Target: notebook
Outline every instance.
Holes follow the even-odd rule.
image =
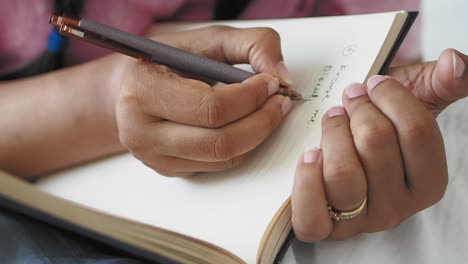
[[[341,96],[345,87],[351,82],[363,82],[372,75],[385,72],[415,18],[417,13],[400,11],[386,13],[333,17],[215,22],[237,27],[271,27],[278,31],[281,37],[284,57],[294,80],[294,88],[310,101],[297,103],[278,129],[256,149],[247,162],[239,167],[225,172],[200,174],[191,178],[172,178],[161,176],[127,153],[118,155],[54,173],[33,184],[18,179],[5,173],[0,173],[0,205],[83,235],[129,252],[144,259],[160,263],[270,263],[280,259],[292,236],[290,198],[297,159],[306,146],[320,146],[321,130],[320,123],[321,117],[330,107],[341,104]],[[160,31],[178,31],[205,26],[210,23],[184,24],[175,23],[161,27]],[[247,69],[248,65],[238,65]]]

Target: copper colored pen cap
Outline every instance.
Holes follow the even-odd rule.
[[[80,20],[82,19],[78,18],[75,18],[77,19],[65,17],[55,14],[51,14],[51,15],[49,18],[49,23],[57,27],[61,27],[64,24],[71,25],[69,26],[79,27]]]
[[[50,18],[49,19],[49,23],[53,25],[59,27],[57,26],[61,26],[63,20],[61,16],[55,14],[51,14]]]

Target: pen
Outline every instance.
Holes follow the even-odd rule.
[[[221,62],[187,52],[168,45],[136,35],[105,25],[101,24],[85,19],[79,19],[79,20],[52,14],[49,19],[49,23],[57,27],[62,35],[94,44],[138,59],[142,61],[159,63],[178,70],[194,74],[228,84],[241,82],[253,76],[255,74]],[[301,94],[288,87],[281,87],[277,93],[290,97],[291,100],[296,101],[307,100],[302,98]]]

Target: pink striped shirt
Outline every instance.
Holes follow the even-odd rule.
[[[51,27],[47,22],[53,6],[53,0],[0,0],[0,76],[22,68],[34,61],[45,51]],[[168,19],[175,20],[191,21],[212,19],[216,0],[86,0],[82,16],[93,20],[139,34],[143,34],[155,21]],[[396,10],[417,10],[419,6],[419,0],[410,1],[386,0],[287,0],[252,0],[239,17],[243,19],[318,16],[366,13]],[[74,41],[67,49],[65,58],[66,64],[71,65],[90,60],[108,53],[106,50],[84,43]],[[405,58],[410,60],[419,56],[418,34],[411,34],[403,48]]]

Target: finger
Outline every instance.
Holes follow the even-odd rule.
[[[186,50],[224,62],[231,64],[238,64],[247,63],[251,65],[255,72],[259,73],[264,72],[268,73],[278,78],[283,85],[290,86],[292,82],[289,72],[283,61],[283,56],[281,50],[281,44],[280,35],[274,30],[270,28],[252,28],[242,29],[224,26],[213,26],[190,32],[193,38],[186,36],[176,44]],[[209,44],[205,41],[193,41],[193,39],[209,39]]]
[[[292,210],[292,222],[296,238],[305,242],[313,242],[322,240],[328,237],[334,227],[331,219],[328,214],[327,207],[327,202],[325,194],[322,172],[322,162],[320,150],[316,149],[308,149],[300,156],[296,169],[293,190],[291,198]]]
[[[153,148],[160,155],[171,156],[193,160],[210,162],[217,161],[225,161],[248,152],[252,150],[265,140],[279,124],[284,116],[291,108],[291,102],[289,98],[279,95],[275,95],[268,100],[260,110],[236,122],[231,123],[219,129],[212,129],[190,126],[178,123],[166,121],[164,122],[145,122],[134,117],[125,119],[125,125],[119,125],[120,139],[123,145],[135,152],[143,151],[148,148]],[[126,112],[132,112],[131,108]],[[121,115],[123,119],[126,115]]]
[[[433,204],[439,200],[443,195],[447,181],[447,170],[444,146],[440,131],[434,118],[418,99],[413,96],[403,85],[394,79],[387,76],[373,76],[368,81],[368,92],[371,100],[392,122],[398,137],[406,175],[407,183],[412,193],[418,193],[414,197],[417,202],[418,206],[428,206]]]
[[[442,53],[437,62],[430,62],[426,63],[400,67],[390,69],[389,74],[399,81],[405,86],[412,89],[413,93],[430,109],[433,110],[434,115],[436,116],[451,103],[468,96],[468,80],[466,72],[466,65],[468,62],[468,56],[452,49],[447,49]]]
[[[354,144],[349,124],[349,120],[344,108],[340,106],[329,109],[322,119],[322,141],[321,143],[323,156],[324,178],[325,189],[329,205],[338,211],[348,211],[356,209],[362,202],[367,194],[367,186],[365,174],[359,160]],[[359,233],[358,227],[364,216],[360,215],[356,218],[335,222],[335,227],[330,239],[342,239]]]
[[[232,41],[227,38],[224,38],[223,47],[223,51],[227,59],[232,63],[249,63],[252,67],[254,71],[258,73],[263,72],[269,73],[279,78],[282,84],[288,86],[292,85],[292,80],[288,69],[283,61],[283,56],[281,50],[281,41],[279,33],[270,28],[253,28],[237,30],[234,35],[238,41]]]
[[[362,201],[366,194],[366,178],[355,149],[349,125],[349,120],[343,107],[339,106],[330,109],[324,116],[322,120],[322,148],[324,164],[324,179],[328,201],[330,205],[339,210],[350,210],[356,208]]]
[[[242,164],[247,158],[248,154],[235,157],[225,161],[213,162],[205,162],[190,160],[176,157],[156,155],[154,150],[150,149],[144,154],[134,155],[141,160],[147,160],[146,165],[162,175],[169,176],[186,177],[201,172],[213,172],[226,170],[234,168]]]
[[[394,226],[397,212],[394,212],[395,205],[408,199],[408,190],[405,183],[404,171],[398,139],[392,123],[372,102],[368,96],[365,85],[355,83],[347,87],[343,95],[343,102],[350,119],[350,125],[354,141],[354,144],[367,178],[367,218],[364,224],[361,228],[366,232],[375,232],[390,228]]]
[[[259,74],[241,83],[228,85],[215,89],[202,82],[177,76],[164,66],[141,63],[137,68],[133,78],[125,82],[123,101],[126,97],[139,105],[144,113],[180,123],[197,126],[214,128],[218,128],[248,115],[255,111],[263,105],[269,97],[278,91],[279,84],[277,79],[267,74]]]

